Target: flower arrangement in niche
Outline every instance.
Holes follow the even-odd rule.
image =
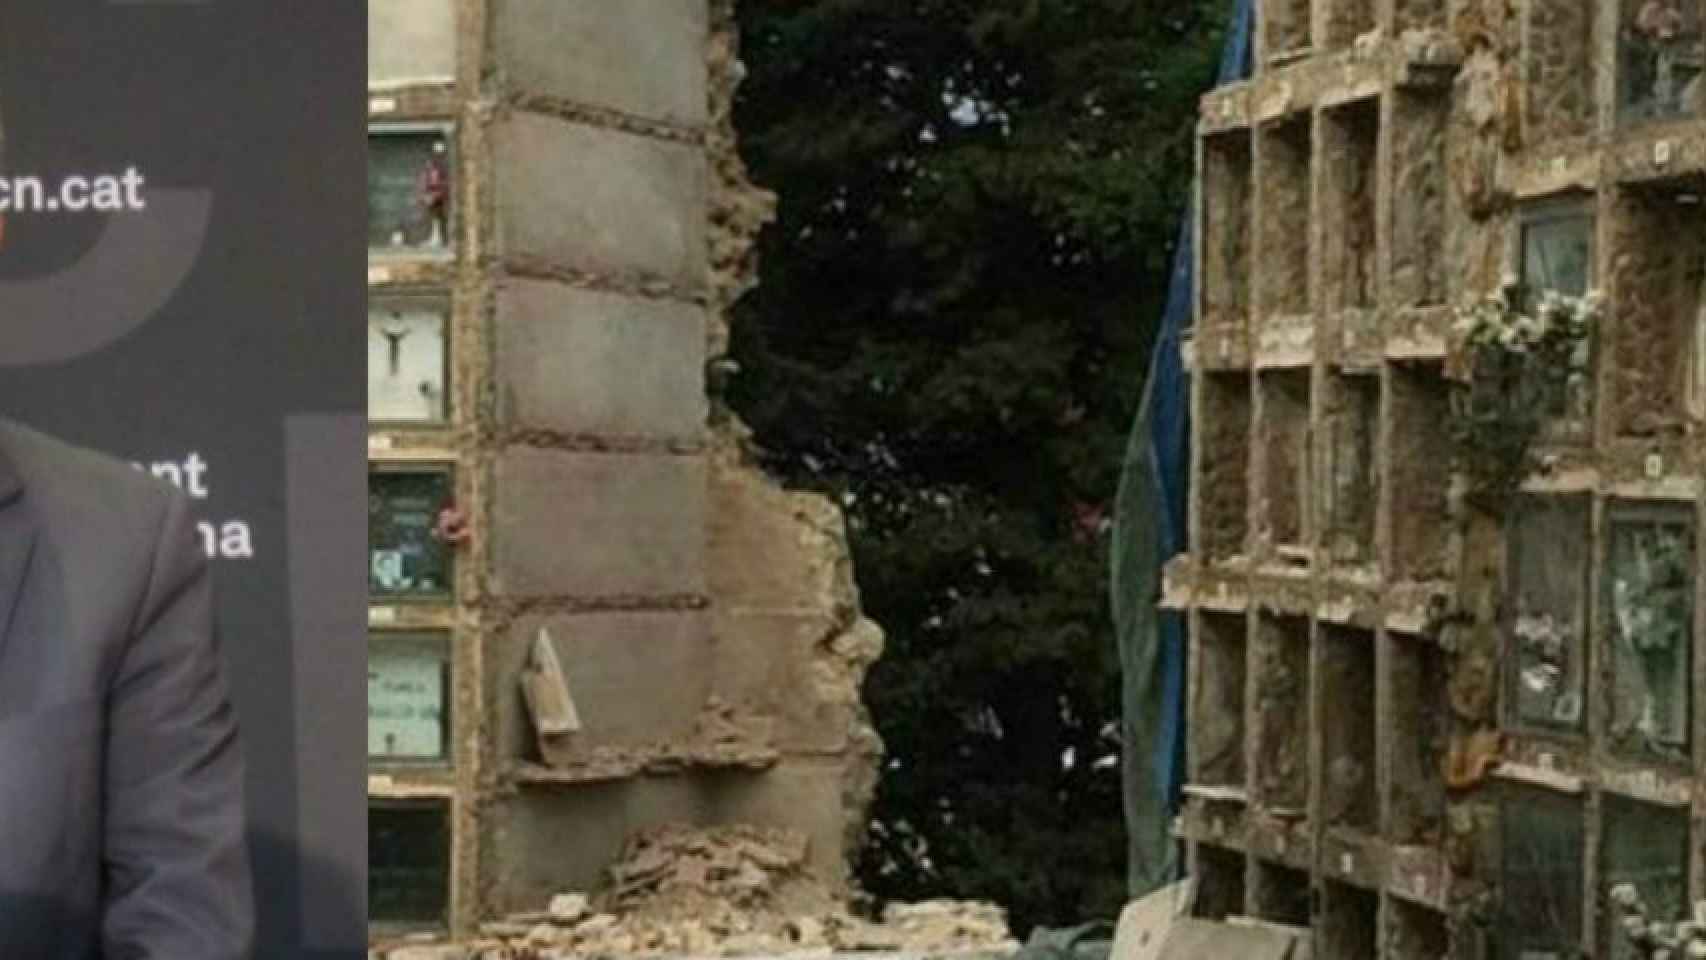
[[[1686,740],[1687,649],[1691,635],[1693,576],[1692,538],[1686,527],[1643,523],[1613,533],[1612,624],[1616,640],[1639,664],[1640,686],[1639,713],[1634,719],[1636,731],[1655,743],[1680,743]]]
[[[1451,397],[1451,435],[1472,496],[1499,514],[1533,467],[1531,449],[1534,439],[1559,408],[1559,400],[1574,407],[1585,394],[1590,373],[1590,336],[1602,313],[1602,300],[1596,292],[1577,298],[1546,291],[1530,312],[1522,310],[1518,284],[1510,280],[1493,296],[1458,311],[1454,331],[1464,351],[1463,377]]]
[[[1573,687],[1573,655],[1576,648],[1576,632],[1573,626],[1559,621],[1551,614],[1522,612],[1516,617],[1514,627],[1519,657],[1518,670],[1519,698],[1545,706],[1545,721],[1573,726],[1580,721],[1581,699]]]
[[[1696,901],[1689,920],[1672,923],[1649,920],[1649,909],[1634,884],[1624,883],[1610,888],[1609,897],[1627,941],[1639,951],[1639,956],[1653,960],[1683,960],[1687,958],[1706,958],[1706,901]]]

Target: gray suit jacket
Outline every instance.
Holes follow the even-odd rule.
[[[68,446],[0,419],[0,959],[101,958],[108,960],[225,960],[250,954],[253,922],[243,808],[243,767],[213,628],[207,567],[181,495],[123,463]]]

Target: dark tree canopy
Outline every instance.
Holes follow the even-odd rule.
[[[1211,78],[1225,18],[1221,0],[743,0],[739,13],[748,75],[735,114],[753,180],[781,195],[780,221],[761,238],[761,285],[738,306],[732,351],[740,365],[726,398],[754,429],[770,468],[795,485],[829,492],[847,506],[863,605],[890,637],[866,693],[889,753],[859,880],[878,898],[990,898],[1011,907],[1017,929],[1111,914],[1123,897],[1123,839],[1117,762],[1118,664],[1107,607],[1105,531],[1191,182],[1196,101]]]

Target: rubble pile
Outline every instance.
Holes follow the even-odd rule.
[[[878,923],[855,916],[807,868],[807,839],[791,831],[741,826],[702,830],[671,826],[631,836],[619,860],[607,869],[608,888],[596,895],[566,893],[553,897],[546,911],[520,914],[482,928],[486,938],[459,950],[455,960],[545,960],[623,956],[733,957],[846,952],[905,952],[912,955],[990,954],[1016,951],[1003,910],[993,905],[944,901],[890,905]],[[381,954],[395,960],[400,952],[424,949],[420,944]]]
[[[609,888],[599,899],[606,912],[642,923],[665,925],[686,921],[727,922],[731,932],[752,932],[734,927],[757,927],[792,916],[823,913],[831,907],[833,896],[806,870],[807,842],[803,835],[789,831],[751,827],[731,827],[705,831],[669,827],[637,834],[629,840],[621,858],[608,868]]]

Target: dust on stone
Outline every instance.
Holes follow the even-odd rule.
[[[889,905],[878,922],[856,916],[808,868],[808,840],[797,832],[746,826],[698,829],[670,825],[630,836],[619,859],[606,870],[606,888],[596,894],[570,893],[555,895],[545,909],[482,926],[483,938],[468,944],[424,943],[402,944],[370,954],[388,960],[553,960],[572,957],[649,956],[731,957],[902,951],[912,954],[1004,953],[1016,949],[1002,908],[987,904],[949,901]]]

